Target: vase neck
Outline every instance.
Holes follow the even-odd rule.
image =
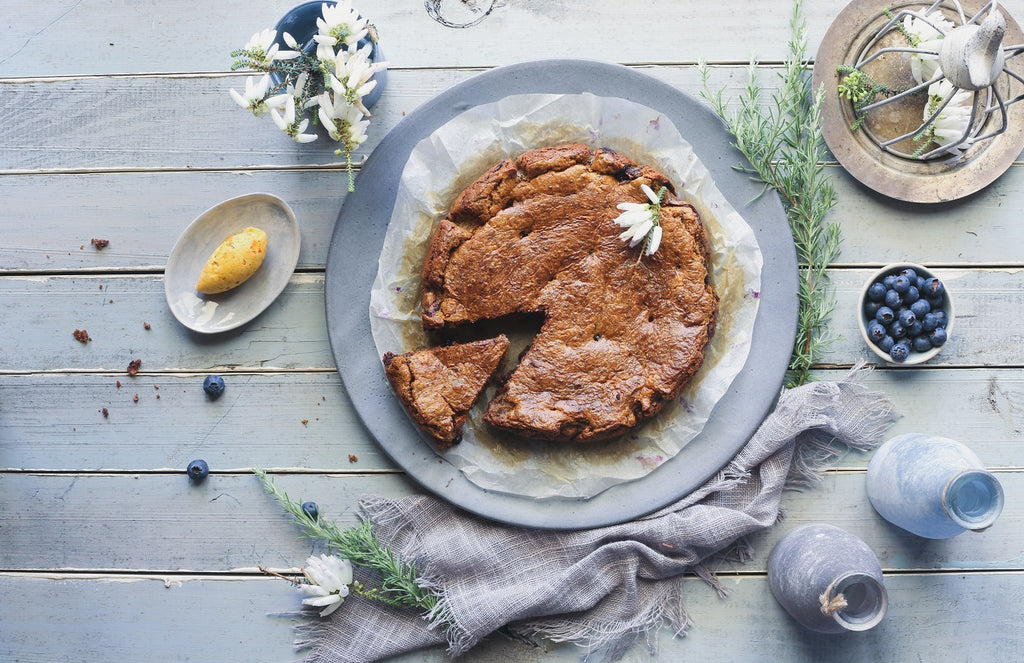
[[[958,525],[966,529],[979,531],[991,526],[1000,514],[1003,507],[1004,497],[1001,485],[994,475],[984,469],[970,469],[957,474],[948,482],[943,495],[943,504],[947,514]]]
[[[837,577],[829,586],[825,593],[820,597],[823,613],[832,617],[840,626],[849,631],[864,631],[872,628],[878,624],[884,616],[887,608],[887,593],[883,584],[874,576],[858,572],[851,572]]]

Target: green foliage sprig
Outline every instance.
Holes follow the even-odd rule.
[[[380,578],[380,587],[370,588],[363,586],[356,587],[357,593],[396,607],[415,608],[425,612],[433,609],[438,601],[435,595],[417,584],[418,573],[415,564],[405,561],[378,540],[369,521],[362,521],[356,528],[342,529],[335,523],[320,516],[314,520],[304,513],[301,506],[275,485],[273,481],[262,469],[254,468],[253,472],[258,476],[267,492],[274,497],[307,537],[324,540],[335,554],[349,560],[352,564],[374,571]]]
[[[701,65],[703,88],[701,95],[725,122],[734,139],[733,145],[749,160],[750,166],[735,166],[765,185],[764,191],[773,190],[779,195],[787,214],[800,265],[798,330],[786,379],[787,388],[810,381],[810,368],[821,359],[835,339],[827,327],[836,303],[826,269],[840,254],[841,238],[838,224],[825,221],[826,213],[836,204],[836,195],[823,162],[825,149],[821,134],[820,108],[823,97],[823,88],[812,94],[807,78],[806,25],[801,16],[801,1],[796,0],[791,18],[792,36],[781,77],[781,88],[772,95],[771,103],[762,109],[762,90],[756,79],[757,62],[751,61],[747,86],[740,97],[738,111],[730,110],[721,90],[713,93],[709,88],[710,70],[706,64]]]

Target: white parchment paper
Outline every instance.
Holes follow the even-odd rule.
[[[745,363],[759,299],[762,256],[752,229],[716,188],[710,175],[672,122],[657,111],[625,99],[584,94],[531,94],[510,96],[496,102],[467,109],[415,146],[404,168],[371,295],[370,313],[371,331],[379,354],[404,352],[429,344],[421,325],[419,301],[420,272],[433,229],[446,214],[456,195],[496,163],[534,148],[573,142],[614,149],[665,174],[673,183],[679,196],[696,206],[706,226],[712,256],[713,282],[721,301],[717,331],[706,353],[704,364],[676,402],[667,404],[658,416],[619,439],[583,446],[533,441],[492,429],[481,418],[494,391],[492,386],[476,405],[464,430],[463,441],[443,454],[473,483],[488,490],[538,498],[561,497],[589,498],[616,484],[641,478],[677,453],[702,430],[712,410]],[[513,344],[507,355],[506,369],[511,369],[530,337],[510,335]]]

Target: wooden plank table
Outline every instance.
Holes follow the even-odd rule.
[[[248,468],[269,467],[289,494],[318,501],[324,514],[351,525],[359,494],[404,495],[418,491],[369,438],[338,378],[328,342],[323,300],[324,268],[332,227],[345,197],[345,176],[327,140],[301,146],[235,107],[226,90],[244,85],[244,74],[229,73],[230,52],[289,8],[287,1],[206,2],[171,0],[151,5],[104,0],[7,1],[0,41],[0,229],[0,572],[0,661],[292,661],[291,619],[269,616],[297,607],[289,585],[258,573],[257,565],[292,570],[314,549],[266,497]],[[695,625],[684,639],[660,632],[658,660],[883,661],[982,661],[1019,659],[1024,588],[1024,355],[1021,351],[1024,322],[1024,166],[1019,162],[984,192],[955,203],[931,206],[903,204],[872,194],[830,162],[845,246],[832,274],[839,302],[832,325],[840,338],[816,377],[837,378],[860,359],[873,360],[853,324],[858,288],[872,270],[894,260],[928,264],[950,285],[958,310],[956,333],[936,360],[915,369],[879,366],[866,380],[892,397],[903,416],[891,431],[939,433],[968,443],[997,474],[1007,494],[1004,514],[990,530],[943,541],[923,541],[880,520],[863,492],[868,455],[849,455],[813,489],[785,496],[786,520],[753,539],[754,560],[719,569],[731,594],[725,600],[694,579],[687,600]],[[368,153],[404,115],[449,86],[492,67],[540,58],[579,57],[624,63],[696,95],[701,58],[712,64],[712,84],[734,95],[744,84],[746,60],[756,52],[768,86],[787,49],[791,0],[765,0],[753,14],[744,0],[698,3],[657,0],[636,5],[608,0],[508,0],[471,29],[449,29],[432,20],[419,0],[356,3],[379,27],[391,77],[358,158]],[[163,295],[162,270],[179,233],[203,210],[232,196],[258,191],[276,194],[293,206],[303,231],[299,266],[283,294],[264,314],[235,332],[209,337],[189,333],[170,314]],[[829,638],[805,632],[782,611],[768,592],[765,568],[770,547],[787,531],[811,522],[830,522],[857,534],[875,550],[885,571],[891,606],[883,624],[869,632]],[[464,657],[468,661],[578,660],[580,651],[570,646],[530,646],[495,635]],[[840,7],[831,1],[809,0],[805,9],[812,55]],[[209,372],[224,375],[229,389],[219,401],[207,401],[200,385]],[[209,461],[213,474],[200,486],[190,485],[183,468],[199,456]],[[444,660],[437,649],[405,655],[401,662]],[[625,660],[651,660],[646,648],[638,645]],[[1020,21],[1024,2],[1000,3]],[[80,327],[94,339],[85,346],[71,337]],[[133,359],[143,360],[137,377],[124,371]],[[93,237],[111,241],[101,252],[89,244]]]

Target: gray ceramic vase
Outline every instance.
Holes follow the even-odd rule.
[[[867,493],[874,508],[886,520],[921,537],[936,539],[950,538],[968,530],[982,530],[992,525],[1002,510],[1004,499],[1002,488],[996,477],[986,470],[980,460],[969,448],[954,440],[920,434],[905,434],[890,439],[875,452],[867,470]]]
[[[781,606],[805,628],[821,633],[837,633],[868,630],[878,624],[884,616],[888,603],[881,568],[873,551],[857,537],[837,527],[824,524],[815,524],[801,527],[788,533],[774,547],[768,561],[768,578],[772,593]]]

